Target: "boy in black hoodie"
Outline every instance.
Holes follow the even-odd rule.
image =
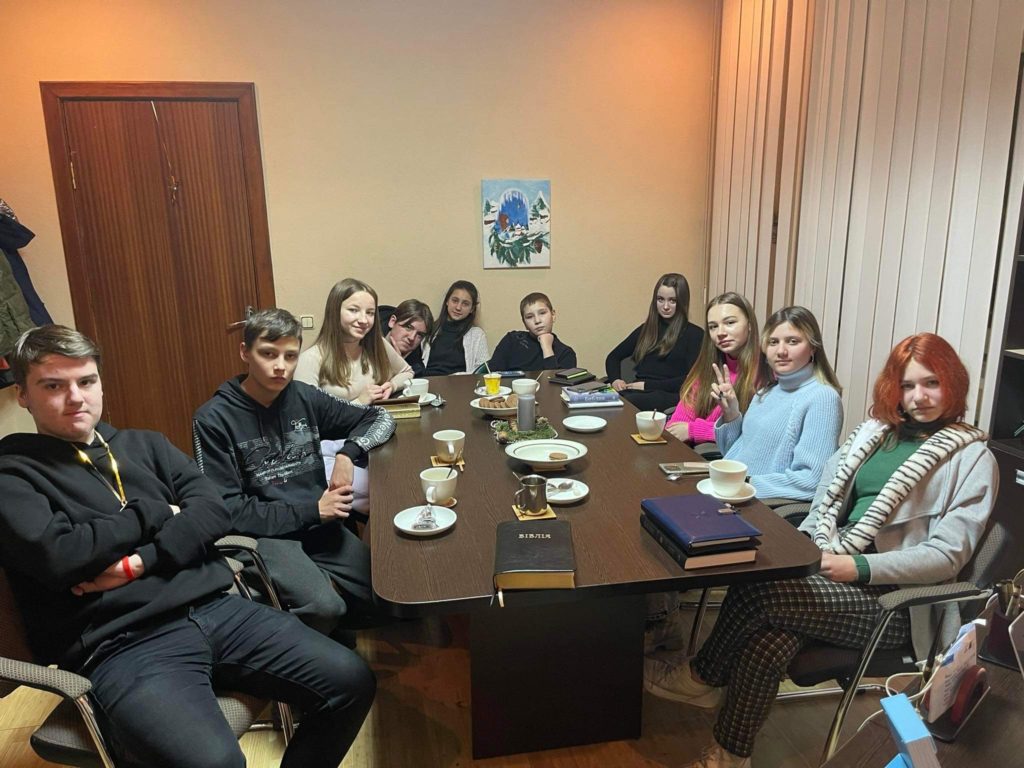
[[[258,537],[260,551],[284,606],[306,623],[327,635],[337,628],[365,626],[374,612],[368,547],[341,523],[365,497],[366,470],[361,467],[369,450],[387,441],[395,430],[394,420],[381,408],[345,402],[305,383],[292,380],[301,347],[301,325],[287,310],[273,309],[255,313],[246,320],[240,352],[249,373],[226,381],[193,417],[194,456],[202,472],[216,484],[231,515],[233,532]],[[344,440],[328,482],[321,454],[321,440]]]
[[[210,681],[310,708],[282,760],[282,766],[336,766],[357,733],[373,698],[375,683],[367,665],[353,653],[308,628],[288,614],[224,593],[233,581],[226,563],[208,546],[230,530],[230,517],[213,485],[159,433],[116,429],[100,421],[103,407],[98,348],[86,336],[62,326],[48,325],[24,333],[11,358],[19,404],[30,411],[39,434],[11,434],[0,443],[0,558],[23,613],[31,647],[39,663],[55,662],[89,677],[101,727],[119,766],[209,766],[210,755],[220,755],[219,765],[244,766],[244,757],[218,706]]]
[[[525,371],[572,368],[577,366],[577,358],[573,349],[558,339],[552,331],[556,313],[547,294],[533,292],[523,298],[520,304],[521,318],[527,331],[510,331],[500,341],[487,365],[490,371],[521,370]]]

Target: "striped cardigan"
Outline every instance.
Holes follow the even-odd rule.
[[[995,460],[983,441],[976,440],[951,453],[913,486],[874,535],[875,552],[866,555],[871,571],[870,583],[906,586],[938,584],[953,581],[970,560],[983,534],[998,491],[998,473]],[[835,453],[826,466],[809,514],[799,528],[812,537],[817,529],[826,495],[836,476],[844,452],[858,451],[888,430],[880,421],[869,420],[855,430],[856,438]],[[914,646],[921,659],[926,655],[933,635],[939,628],[940,614],[925,607],[911,609],[911,624]],[[844,486],[844,496],[837,514],[841,521],[850,507],[853,478],[851,474]],[[942,636],[946,639],[958,624],[954,615],[950,622],[942,624]]]

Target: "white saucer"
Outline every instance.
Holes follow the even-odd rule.
[[[589,487],[581,481],[577,480],[573,480],[573,486],[567,489],[556,491],[550,490],[550,483],[555,482],[564,481],[564,479],[558,478],[554,478],[549,481],[547,499],[550,504],[558,505],[571,504],[586,498],[589,493]]]
[[[503,396],[511,394],[512,390],[510,387],[500,386],[497,393],[489,396]],[[488,396],[488,394],[485,387],[478,387],[474,389],[474,393],[481,396]]]
[[[394,397],[418,397],[418,403],[422,405],[428,403],[434,399],[435,395],[429,392],[418,395],[409,394],[402,390],[401,394],[395,394]]]
[[[571,416],[563,420],[563,425],[568,429],[575,432],[584,433],[591,433],[600,431],[606,427],[607,421],[601,417],[582,415]]]
[[[457,520],[457,516],[454,510],[436,505],[433,506],[435,520],[438,524],[437,528],[425,530],[411,528],[413,523],[424,508],[423,504],[400,511],[394,518],[394,523],[397,528],[407,534],[420,537],[432,536],[443,532],[451,528]]]
[[[706,478],[697,482],[697,491],[704,494],[709,495],[719,500],[730,502],[745,502],[755,497],[756,493],[755,488],[749,483],[744,483],[741,487],[741,492],[733,496],[726,496],[716,493],[713,488],[710,478]]]

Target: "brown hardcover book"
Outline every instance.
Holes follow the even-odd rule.
[[[758,539],[751,539],[741,547],[733,548],[723,548],[712,552],[691,554],[671,539],[652,518],[642,513],[640,519],[642,526],[684,570],[688,570],[753,562],[756,560]]]
[[[545,520],[541,521],[508,521],[497,524],[494,583],[497,590],[514,589],[566,589],[575,587],[575,565],[570,522],[566,520]]]
[[[421,407],[417,404],[410,406],[383,406],[386,411],[391,415],[393,419],[405,419],[420,418],[421,414]]]
[[[396,396],[378,401],[374,404],[385,407],[392,406],[416,404],[418,405],[419,399],[419,395],[412,395],[408,396]]]

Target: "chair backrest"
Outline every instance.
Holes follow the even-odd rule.
[[[0,656],[21,661],[33,661],[33,657],[30,651],[20,610],[16,603],[15,598],[4,569],[0,567]]]
[[[17,605],[4,569],[0,567],[0,657],[21,661],[34,661],[29,647],[20,610]],[[0,682],[0,699],[15,690],[18,686]]]
[[[958,580],[972,583],[980,587],[989,587],[997,580],[1012,578],[1024,564],[1024,511],[1011,504],[997,499],[986,529],[972,558],[959,575]]]

